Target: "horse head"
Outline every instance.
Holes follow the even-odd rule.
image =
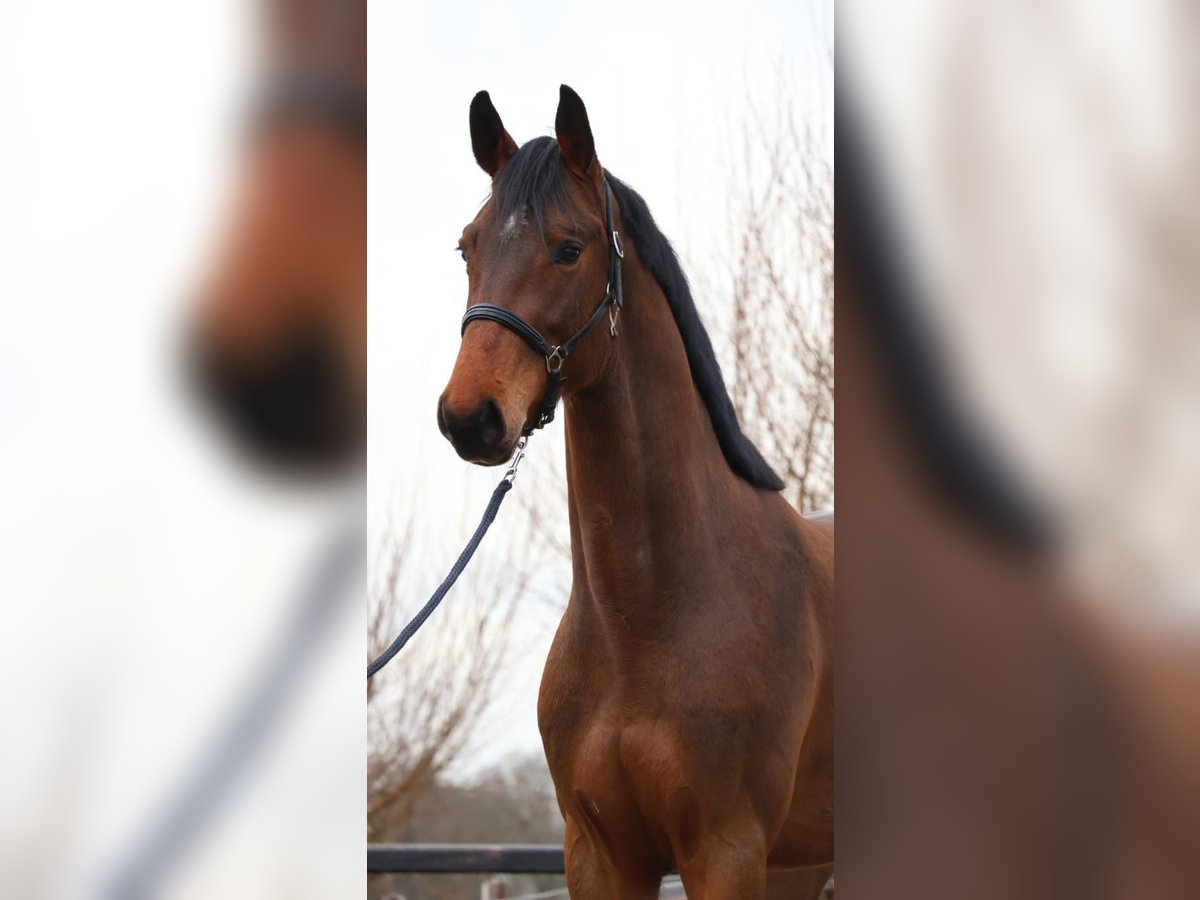
[[[458,244],[468,274],[468,308],[488,306],[496,314],[465,319],[463,339],[451,377],[437,404],[438,427],[464,459],[491,466],[507,460],[520,436],[542,422],[559,395],[587,389],[612,355],[608,340],[581,340],[603,317],[599,305],[615,300],[612,285],[614,239],[610,236],[612,212],[585,107],[577,94],[564,84],[560,91],[555,138],[538,138],[519,148],[506,130],[486,91],[476,95],[469,110],[472,147],[477,163],[493,179],[491,196],[464,230]],[[539,358],[538,337],[545,348]]]

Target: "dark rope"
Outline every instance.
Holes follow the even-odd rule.
[[[334,616],[345,600],[347,584],[363,563],[366,544],[363,511],[356,503],[346,521],[340,524],[314,559],[312,569],[301,583],[296,603],[289,611],[290,618],[261,669],[187,777],[178,786],[114,875],[98,889],[103,900],[149,900],[162,894],[164,882],[201,839],[233,795],[233,791],[282,722],[286,710],[301,688],[301,677],[311,665]]]
[[[505,495],[512,487],[512,479],[507,475],[497,486],[477,528],[447,576],[425,605],[408,623],[389,647],[367,667],[368,680],[385,666],[400,651],[434,611],[462,573],[494,520]]]

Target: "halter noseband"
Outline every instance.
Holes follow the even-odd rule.
[[[504,307],[488,303],[481,303],[470,307],[463,316],[460,334],[464,333],[468,324],[478,318],[496,322],[512,331],[545,357],[548,381],[536,422],[525,426],[521,435],[526,436],[553,420],[564,378],[560,373],[566,358],[575,348],[600,322],[607,311],[609,316],[611,338],[617,337],[616,319],[623,303],[621,261],[624,256],[624,247],[613,223],[612,192],[606,175],[604,181],[606,226],[609,248],[609,275],[605,296],[587,321],[575,334],[559,345],[553,345],[534,327],[519,316]]]

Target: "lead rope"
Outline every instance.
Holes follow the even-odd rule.
[[[523,458],[528,436],[524,434],[517,442],[516,451],[504,476],[495,489],[477,528],[445,579],[422,608],[408,623],[388,648],[369,664],[367,671],[368,680],[392,660],[432,614],[466,567],[494,520],[505,496],[512,487],[520,463]]]

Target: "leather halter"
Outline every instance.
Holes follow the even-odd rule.
[[[521,435],[526,436],[552,421],[565,377],[561,375],[562,364],[577,345],[597,326],[607,312],[609,316],[611,338],[617,337],[616,319],[623,303],[623,292],[621,266],[624,250],[619,234],[614,228],[612,190],[605,175],[605,213],[609,250],[609,276],[604,297],[586,323],[568,339],[560,344],[551,344],[536,328],[508,309],[491,303],[480,303],[470,307],[463,316],[460,335],[471,322],[480,319],[493,321],[511,330],[545,358],[548,379],[538,416],[535,422],[524,427]]]
[[[296,121],[322,122],[352,137],[365,140],[367,131],[367,98],[365,89],[350,79],[322,69],[313,67],[295,67],[275,73],[261,86],[251,112],[251,130],[259,134],[279,124]]]

